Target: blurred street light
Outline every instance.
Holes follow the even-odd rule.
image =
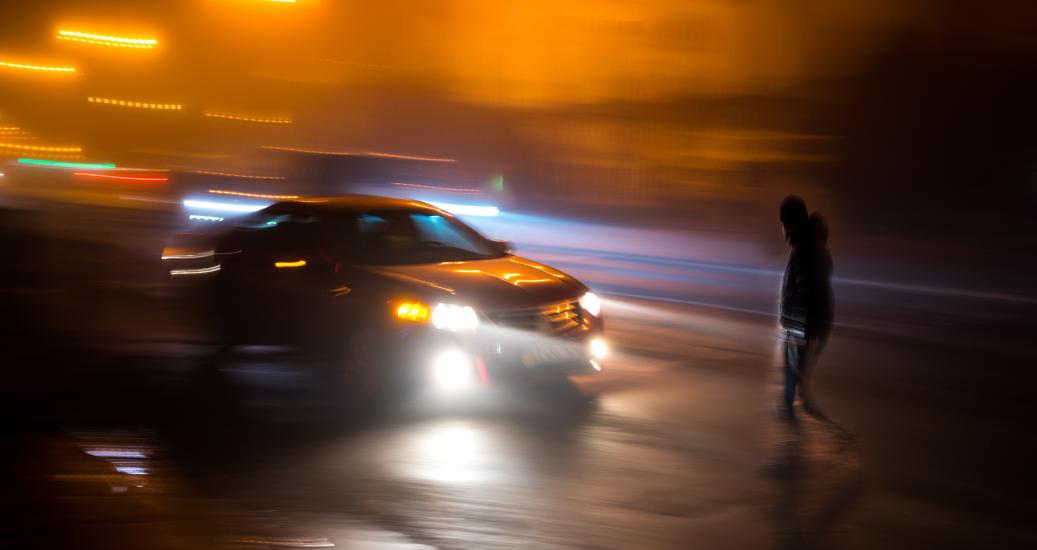
[[[133,101],[109,98],[93,97],[88,97],[88,102],[108,105],[157,110],[182,110],[182,104],[164,103],[156,103]]]
[[[218,171],[196,170],[193,172],[197,174],[208,175],[248,179],[275,180],[283,180],[287,178],[284,176],[278,176],[256,175],[235,173]]]
[[[444,163],[455,163],[458,161],[452,158],[419,156],[402,154],[367,151],[346,151],[316,148],[293,147],[281,146],[271,146],[261,146],[262,149],[278,151],[323,155],[342,156],[361,156],[405,160]]]
[[[216,112],[204,112],[205,117],[226,119],[245,122],[251,122],[269,124],[291,124],[293,120],[289,117],[263,117],[248,115],[244,115]]]
[[[68,169],[112,169],[116,168],[116,164],[106,163],[82,163],[66,162],[43,159],[19,158],[17,162],[25,165]]]
[[[77,153],[82,152],[82,148],[77,146],[47,146],[29,145],[10,143],[0,143],[0,149],[12,149],[22,151],[49,152],[70,153]]]
[[[104,35],[74,31],[66,30],[59,30],[57,37],[60,40],[71,41],[113,47],[140,49],[152,49],[156,47],[158,43],[156,39],[152,38],[136,38]]]
[[[261,198],[279,200],[290,200],[299,198],[299,195],[289,195],[267,194],[243,192],[226,190],[210,189],[207,193],[216,194],[238,196],[256,198]]]
[[[70,74],[75,74],[77,71],[75,67],[63,66],[50,66],[30,64],[19,63],[4,61],[0,60],[0,67],[10,69],[49,73]]]
[[[74,172],[74,176],[119,181],[154,183],[164,183],[168,182],[168,177],[162,176],[121,176],[117,175],[91,172]]]

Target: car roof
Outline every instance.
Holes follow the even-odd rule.
[[[365,210],[423,210],[443,214],[443,211],[429,204],[420,201],[372,195],[343,195],[339,196],[306,198],[281,201],[267,208],[287,207],[308,212],[330,214],[355,212]]]

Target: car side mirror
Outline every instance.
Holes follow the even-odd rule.
[[[502,253],[509,254],[513,252],[513,246],[511,242],[500,240],[493,240],[491,242],[496,249]]]

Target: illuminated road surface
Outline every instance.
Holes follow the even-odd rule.
[[[1023,547],[1033,540],[1020,514],[990,515],[988,507],[1010,503],[1027,509],[1006,483],[1028,467],[1013,424],[968,400],[969,389],[985,400],[1018,397],[998,384],[975,384],[961,367],[989,351],[962,346],[925,347],[904,338],[847,329],[837,331],[815,378],[820,405],[856,437],[847,439],[808,419],[797,435],[774,420],[776,340],[771,317],[671,304],[613,299],[606,302],[616,354],[602,375],[575,381],[585,400],[568,395],[503,394],[462,406],[417,405],[384,417],[358,419],[336,406],[297,360],[262,355],[228,361],[217,378],[198,374],[199,348],[154,345],[151,356],[131,360],[105,375],[88,398],[79,386],[70,395],[65,416],[92,425],[89,434],[133,427],[146,429],[155,466],[136,458],[113,458],[158,489],[150,496],[166,514],[185,514],[200,521],[180,525],[213,547],[294,542],[310,547],[363,548],[748,548],[812,543],[824,547],[981,547],[985,534],[994,533]],[[147,520],[177,531],[159,512]],[[116,514],[117,533],[136,533]]]
[[[666,256],[680,246],[662,241],[662,250],[634,250],[611,238],[608,250],[596,250],[590,242],[524,243],[518,251],[563,268],[606,293],[607,330],[615,352],[601,376],[578,379],[573,392],[548,395],[502,392],[466,403],[407,405],[393,414],[357,418],[319,385],[305,362],[278,354],[255,354],[226,361],[215,375],[202,368],[210,350],[196,334],[177,329],[180,299],[92,293],[87,305],[103,298],[107,307],[83,309],[84,326],[110,341],[81,349],[59,340],[47,340],[60,361],[15,361],[18,375],[37,375],[38,391],[11,418],[30,412],[68,433],[62,462],[32,458],[40,479],[71,475],[45,470],[53,464],[74,465],[90,457],[89,473],[53,479],[101,480],[104,495],[67,509],[66,490],[78,496],[83,488],[44,484],[41,495],[61,503],[31,516],[63,539],[104,535],[102,547],[164,547],[141,542],[145,531],[160,531],[170,547],[239,547],[274,546],[360,548],[754,548],[777,545],[857,548],[980,547],[996,536],[1012,547],[1033,547],[1035,537],[1027,531],[1034,497],[1017,482],[1031,469],[1026,437],[1031,397],[1021,375],[1034,363],[1032,335],[1018,329],[1020,319],[1032,318],[1032,304],[993,296],[837,281],[837,329],[816,374],[816,394],[823,409],[856,437],[841,437],[819,423],[804,420],[800,433],[791,432],[773,419],[778,347],[772,311],[777,272],[766,266],[739,266],[695,248],[705,258]],[[635,299],[621,294],[651,295],[662,300]]]

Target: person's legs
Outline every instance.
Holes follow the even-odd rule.
[[[802,342],[787,333],[785,346],[784,385],[784,403],[785,407],[784,414],[790,419],[794,417],[794,410],[793,408],[798,386],[799,388],[802,369],[806,355],[806,348]]]
[[[827,334],[820,338],[813,340],[807,344],[810,353],[804,355],[804,359],[801,363],[799,373],[799,385],[798,390],[802,403],[804,411],[813,418],[826,424],[838,433],[844,436],[851,436],[847,430],[832,420],[820,409],[814,400],[811,388],[812,376],[820,353],[824,348],[827,341]]]
[[[803,358],[799,366],[799,383],[798,392],[801,399],[803,408],[806,413],[820,420],[827,421],[827,418],[817,406],[812,397],[812,393],[810,390],[810,383],[813,374],[814,368],[821,351],[824,347],[826,338],[818,338],[805,343],[804,347],[810,351],[803,354]]]

